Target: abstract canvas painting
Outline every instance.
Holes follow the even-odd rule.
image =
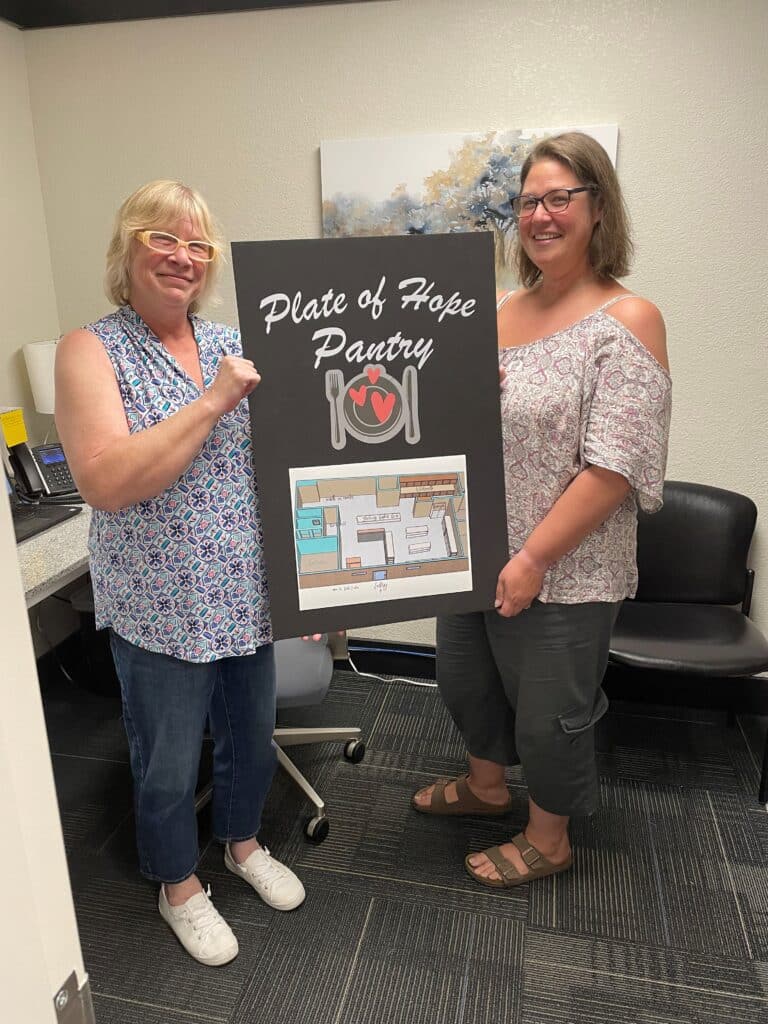
[[[617,125],[578,126],[568,128],[514,129],[367,139],[335,140],[321,142],[323,232],[326,237],[449,233],[471,231],[489,231],[493,234],[497,281],[500,287],[512,286],[509,255],[515,240],[516,227],[509,199],[519,192],[521,168],[533,144],[542,137],[567,130],[582,130],[600,141],[615,166],[618,135]]]

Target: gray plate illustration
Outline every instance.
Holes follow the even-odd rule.
[[[404,413],[404,400],[400,383],[376,366],[355,377],[346,385],[342,403],[344,425],[348,433],[364,442],[376,443],[388,440],[402,428]]]

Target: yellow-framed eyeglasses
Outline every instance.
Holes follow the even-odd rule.
[[[135,238],[151,250],[168,255],[174,254],[180,246],[186,248],[190,259],[197,262],[211,262],[217,254],[217,247],[211,242],[203,240],[194,240],[184,241],[169,233],[147,229],[137,231]]]

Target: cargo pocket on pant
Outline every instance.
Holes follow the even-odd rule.
[[[608,709],[609,701],[603,689],[599,687],[592,710],[588,712],[582,710],[558,716],[558,720],[564,733],[571,736],[576,736],[585,732],[594,726],[604,715]]]

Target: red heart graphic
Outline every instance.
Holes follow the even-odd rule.
[[[365,404],[367,392],[367,385],[361,385],[359,389],[349,388],[349,394],[355,404],[356,405],[361,406]]]
[[[372,406],[379,423],[384,423],[390,418],[395,401],[395,395],[391,391],[385,398],[378,392],[374,392],[371,398]]]
[[[371,384],[376,384],[377,381],[380,375],[380,368],[370,367],[366,371],[369,380]]]

